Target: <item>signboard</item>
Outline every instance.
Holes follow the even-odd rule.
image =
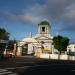
[[[0,40],[0,43],[8,43],[8,40]]]

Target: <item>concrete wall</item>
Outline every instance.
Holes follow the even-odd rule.
[[[53,59],[58,59],[58,54],[44,54],[44,53],[40,55],[40,58]],[[60,59],[63,60],[68,60],[68,55],[60,55]]]

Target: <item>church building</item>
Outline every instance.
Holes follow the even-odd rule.
[[[29,34],[31,35],[27,38],[25,38],[18,42],[18,46],[17,55],[23,55],[30,54],[34,54],[36,57],[38,54],[45,53],[52,53],[53,51],[53,44],[52,46],[53,42],[52,38],[53,38],[51,35],[51,24],[50,26],[49,22],[45,21],[42,21],[42,22],[38,24],[38,31],[36,35],[32,37],[32,33]]]

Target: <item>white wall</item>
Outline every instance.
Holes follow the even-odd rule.
[[[67,46],[67,51],[69,51],[69,49],[73,52],[75,52],[75,44],[71,44]]]
[[[49,54],[41,53],[40,56],[40,58],[51,59],[58,59],[58,54]],[[68,60],[68,55],[60,55],[60,59],[63,60]]]
[[[30,54],[33,53],[33,47],[32,43],[30,44],[28,44],[28,53],[26,54]]]
[[[18,47],[17,52],[17,56],[21,56],[22,52],[22,48],[20,47]]]

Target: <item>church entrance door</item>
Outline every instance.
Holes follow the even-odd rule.
[[[22,56],[26,55],[28,50],[28,44],[24,44],[26,45],[22,46]]]

